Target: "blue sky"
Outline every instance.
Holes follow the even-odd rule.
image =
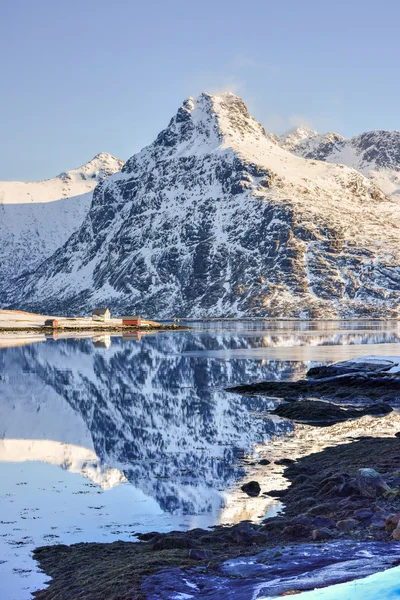
[[[152,141],[186,97],[205,91],[233,91],[243,97],[252,113],[268,130],[280,133],[295,125],[306,124],[321,131],[336,130],[347,137],[371,129],[400,129],[399,116],[400,3],[396,0],[317,0],[212,0],[112,0],[2,0],[0,23],[0,142],[0,179],[34,180],[49,177],[85,162],[102,150],[126,159]]]

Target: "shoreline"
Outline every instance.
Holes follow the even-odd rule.
[[[114,325],[106,326],[77,326],[47,327],[43,326],[11,327],[0,327],[0,335],[3,333],[32,333],[57,334],[79,332],[91,332],[95,333],[99,332],[126,333],[148,332],[151,331],[164,331],[187,330],[191,328],[187,326],[157,324],[159,325],[147,325],[134,327],[132,326],[118,326]]]
[[[62,600],[70,599],[78,588],[81,600],[88,600],[94,597],[113,597],[118,585],[118,599],[170,598],[166,591],[173,589],[184,592],[183,586],[188,585],[195,598],[202,598],[202,590],[213,589],[222,591],[221,599],[230,598],[225,592],[240,594],[240,589],[247,589],[251,598],[250,591],[274,582],[279,571],[286,592],[312,589],[317,586],[309,571],[328,568],[328,574],[321,587],[355,579],[400,564],[400,529],[396,527],[400,517],[399,469],[400,465],[400,439],[396,437],[376,437],[343,443],[289,462],[283,476],[291,485],[275,495],[285,502],[281,513],[258,524],[244,521],[232,526],[217,525],[209,529],[192,529],[188,531],[154,532],[137,535],[138,541],[43,546],[35,549],[34,556],[40,567],[51,579],[48,587],[33,594],[36,599],[49,600],[56,597]],[[347,565],[356,551],[362,555],[368,543],[378,555],[368,562],[368,571],[349,570]],[[358,473],[374,468],[380,473],[379,486],[364,488]],[[291,566],[298,556],[304,564],[298,570],[295,584],[289,576]],[[329,571],[332,564],[340,565],[333,573]]]

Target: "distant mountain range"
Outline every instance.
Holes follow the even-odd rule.
[[[0,283],[7,283],[13,278],[24,272],[33,270],[67,241],[71,234],[80,227],[90,207],[93,190],[98,183],[122,168],[124,162],[106,153],[101,153],[79,168],[62,173],[54,178],[38,182],[0,181]]]
[[[304,158],[336,163],[345,165],[354,168],[369,178],[388,196],[394,200],[400,202],[400,131],[389,131],[379,130],[367,132],[349,139],[345,139],[337,133],[331,132],[324,135],[305,127],[298,127],[281,136],[269,134],[268,138],[282,148]]]
[[[116,312],[135,311],[151,317],[255,316],[309,318],[364,317],[396,317],[400,312],[400,205],[388,197],[396,198],[400,149],[399,132],[371,132],[346,141],[337,134],[322,135],[302,127],[282,136],[268,134],[249,113],[241,98],[229,93],[216,96],[205,94],[186,100],[154,142],[129,159],[120,171],[97,184],[89,210],[80,226],[56,252],[34,270],[11,283],[3,294],[3,305],[46,312],[88,313],[93,305],[107,304]]]

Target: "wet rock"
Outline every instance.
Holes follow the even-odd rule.
[[[386,518],[386,519],[385,523],[387,532],[388,531],[393,531],[398,525],[400,521],[400,513],[395,513],[390,515]]]
[[[350,518],[348,519],[341,520],[336,523],[336,526],[339,530],[347,532],[352,530],[356,528],[359,524],[359,521]]]
[[[298,484],[304,483],[310,479],[310,477],[309,476],[304,474],[300,474],[293,480],[293,484],[296,485],[300,485]]]
[[[371,519],[370,526],[371,527],[375,529],[385,529],[386,523],[386,522],[385,518],[377,516],[375,516]]]
[[[221,535],[221,537],[214,535],[207,535],[199,538],[199,542],[203,545],[211,545],[220,544],[222,540],[223,542],[223,538]]]
[[[189,549],[193,547],[194,543],[190,538],[182,536],[171,536],[167,535],[159,538],[158,540],[153,543],[152,548],[153,551],[157,551],[175,549]]]
[[[280,498],[284,497],[286,490],[271,490],[265,493],[265,494],[271,497]]]
[[[313,525],[313,519],[312,519],[306,515],[300,515],[295,519],[295,523],[310,527]]]
[[[200,561],[204,560],[208,560],[212,558],[213,558],[214,554],[211,550],[201,549],[190,549],[188,553],[188,557],[191,559]]]
[[[299,423],[308,423],[314,425],[329,425],[351,419],[358,418],[367,415],[382,416],[389,413],[393,410],[390,406],[384,403],[377,403],[359,409],[354,407],[346,408],[327,402],[316,400],[299,400],[297,401],[279,405],[272,413]]]
[[[332,503],[327,503],[317,504],[309,509],[307,512],[308,515],[324,515],[328,514],[333,513],[337,505],[336,504],[331,502]]]
[[[357,477],[357,486],[359,490],[361,495],[365,497],[374,498],[378,496],[383,494],[383,492],[391,490],[378,472],[371,468],[362,468],[358,470]]]
[[[353,512],[353,518],[354,518],[360,521],[365,521],[369,520],[373,517],[374,513],[370,509],[366,508],[361,508]]]
[[[258,527],[251,526],[250,523],[242,522],[238,526],[234,527],[228,535],[229,540],[235,544],[240,545],[245,545],[259,544],[266,543],[269,539],[268,534],[264,532]]]
[[[284,517],[277,516],[272,518],[266,519],[263,523],[260,528],[263,531],[274,532],[278,532],[283,530],[284,528],[288,523],[288,519]]]
[[[282,533],[283,535],[292,539],[300,539],[309,537],[310,533],[310,527],[303,525],[299,523],[294,523],[296,524],[289,525],[284,528]]]
[[[312,518],[312,523],[315,528],[331,528],[335,527],[335,522],[332,518],[320,516],[319,516]]]
[[[256,481],[251,481],[241,486],[241,490],[251,497],[255,497],[259,495],[261,490],[260,484]]]
[[[333,535],[330,529],[326,528],[321,528],[317,529],[312,530],[312,539],[315,541],[321,541],[325,540],[330,539],[334,536]]]
[[[271,463],[272,462],[267,459],[261,459],[258,464],[261,465],[267,465]]]
[[[317,504],[317,500],[315,498],[311,497],[307,497],[295,503],[296,509],[300,512]]]
[[[277,465],[290,465],[296,462],[294,459],[287,458],[284,458],[276,460],[273,462]]]

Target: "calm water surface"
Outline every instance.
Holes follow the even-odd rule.
[[[400,330],[396,322],[346,322],[241,322],[191,323],[191,331],[117,337],[101,336],[79,339],[19,338],[0,339],[0,600],[26,600],[32,590],[42,587],[46,577],[38,571],[30,553],[36,545],[135,539],[135,532],[191,528],[276,514],[280,505],[270,498],[249,499],[239,489],[245,479],[255,473],[264,490],[275,488],[280,469],[273,466],[257,474],[257,459],[312,452],[322,443],[311,429],[269,416],[265,411],[273,405],[273,400],[248,398],[224,392],[227,385],[263,379],[296,379],[304,376],[310,366],[371,354],[399,355]],[[343,427],[337,435],[350,435]],[[365,427],[374,427],[370,419]]]

